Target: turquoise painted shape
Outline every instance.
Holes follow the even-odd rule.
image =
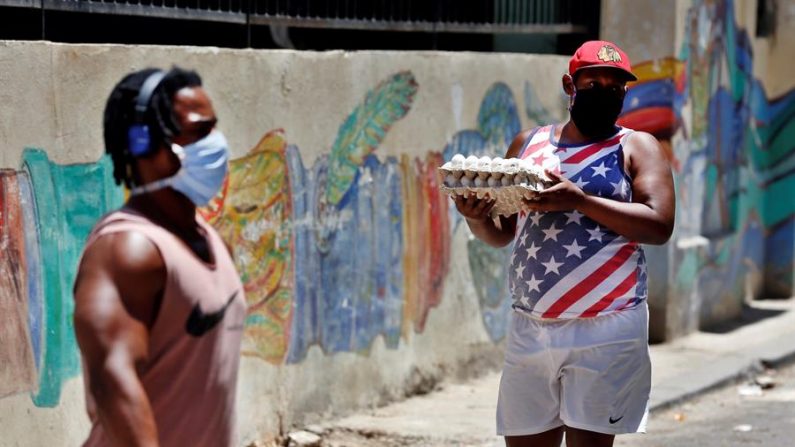
[[[113,183],[111,160],[106,155],[98,163],[61,166],[50,161],[44,151],[37,149],[26,149],[23,155],[23,171],[29,175],[32,187],[40,251],[40,288],[44,296],[43,310],[44,327],[42,331],[41,361],[39,372],[39,390],[32,397],[34,404],[40,407],[53,407],[58,404],[63,383],[68,379],[79,374],[80,364],[72,320],[74,307],[72,289],[79,258],[89,232],[101,216],[123,203],[123,190]]]

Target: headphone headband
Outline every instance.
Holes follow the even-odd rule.
[[[144,115],[148,108],[149,103],[154,92],[166,74],[164,71],[158,70],[149,75],[145,80],[136,98],[135,111],[135,122],[141,124],[144,120]]]
[[[128,130],[128,151],[134,157],[140,157],[145,156],[151,152],[151,138],[149,128],[144,122],[145,114],[148,109],[153,94],[165,75],[165,72],[158,70],[148,76],[143,83],[136,98],[134,112],[134,121]]]

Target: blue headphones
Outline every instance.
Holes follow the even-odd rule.
[[[149,127],[144,123],[145,115],[154,92],[164,77],[166,73],[162,71],[156,71],[148,76],[143,83],[141,88],[137,96],[134,112],[134,119],[133,123],[128,130],[128,146],[130,154],[134,157],[142,157],[147,155],[153,150],[151,146],[151,140]]]

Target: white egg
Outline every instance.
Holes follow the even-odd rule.
[[[457,154],[452,157],[452,158],[450,162],[450,169],[453,170],[459,170],[463,169],[465,159],[462,154]]]
[[[484,156],[479,159],[478,166],[478,170],[482,172],[490,172],[491,170],[491,160],[488,156]]]
[[[458,179],[452,174],[448,174],[445,178],[445,186],[449,187],[453,187],[457,186],[458,182]]]
[[[520,159],[513,158],[511,159],[506,160],[505,166],[505,170],[504,172],[508,174],[512,174],[516,173],[519,169],[519,163]]]

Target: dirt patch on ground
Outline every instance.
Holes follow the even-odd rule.
[[[397,436],[375,431],[357,431],[342,429],[333,429],[323,434],[321,447],[389,447],[418,446],[430,445],[423,438],[407,436]]]

